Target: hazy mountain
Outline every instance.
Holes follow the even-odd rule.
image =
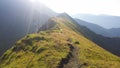
[[[30,34],[26,36],[17,42],[14,46],[4,53],[0,59],[0,67],[5,68],[9,67],[14,68],[20,68],[21,66],[24,68],[70,68],[74,67],[77,68],[86,67],[107,68],[119,68],[120,66],[120,57],[118,57],[112,54],[113,53],[119,55],[120,55],[119,50],[120,46],[118,46],[120,43],[120,39],[109,38],[98,35],[93,32],[87,28],[78,24],[77,22],[68,15],[65,13],[61,14],[56,17],[53,17],[48,20],[39,30],[39,32],[34,34]],[[110,52],[107,51],[103,49],[104,48],[110,51]]]
[[[104,15],[99,15],[85,14],[75,14],[77,15],[73,15],[73,17],[84,20],[85,21],[89,22],[100,25],[101,26],[105,28],[109,28],[107,29],[114,28],[120,28],[120,17],[118,16]]]
[[[75,19],[79,24],[85,26],[94,32],[98,34],[102,35],[106,37],[120,37],[120,28],[115,28],[107,29],[100,26],[96,24],[90,23],[84,21],[79,19]]]
[[[112,35],[114,36],[112,37],[120,37],[120,28],[110,28],[112,29],[108,29],[108,30],[111,34]]]
[[[17,40],[24,36],[28,33],[32,33],[37,32],[38,28],[44,23],[51,17],[56,15],[56,13],[52,11],[52,10],[48,8],[44,5],[40,3],[38,5],[37,3],[35,4],[31,3],[29,0],[0,0],[0,55],[14,44],[16,40]]]

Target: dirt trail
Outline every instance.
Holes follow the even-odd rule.
[[[72,57],[70,58],[68,63],[63,66],[63,68],[80,68],[80,63],[79,58],[78,54],[79,56],[79,48],[76,46],[72,46],[74,47],[73,50],[71,50]]]

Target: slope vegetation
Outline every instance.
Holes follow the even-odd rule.
[[[2,56],[0,59],[0,67],[3,68],[119,68],[120,66],[120,58],[103,49],[96,44],[86,38],[77,30],[76,29],[77,25],[71,20],[73,18],[71,18],[65,14],[63,14],[56,17],[54,17],[48,20],[49,21],[38,30],[41,30],[37,33],[28,35],[20,40],[10,49],[6,52]]]
[[[119,40],[120,42],[120,38],[119,37],[117,38],[113,38],[105,37],[101,35],[99,35],[95,33],[89,29],[84,26],[80,25],[68,15],[66,14],[62,14],[59,16],[65,19],[67,18],[68,20],[73,22],[74,26],[72,24],[68,24],[67,22],[67,26],[71,28],[72,30],[77,32],[78,34],[82,34],[83,36],[97,44],[103,48],[118,56],[120,56],[120,51],[119,53],[120,45],[119,47],[120,43]]]
[[[0,56],[8,49],[19,39],[25,36],[26,34],[31,33],[35,33],[38,29],[41,26],[51,17],[56,15],[56,13],[55,12],[48,8],[44,5],[40,3],[33,4],[29,1],[31,0],[6,0],[8,1],[4,0],[0,0]],[[39,4],[40,6],[40,7],[38,6]]]

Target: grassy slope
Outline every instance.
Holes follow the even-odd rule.
[[[108,52],[97,45],[89,40],[82,36],[82,34],[78,34],[76,29],[75,31],[74,27],[76,26],[76,25],[72,23],[73,22],[68,19],[58,18],[52,18],[51,20],[57,23],[51,29],[44,31],[40,31],[39,33],[35,34],[31,34],[25,37],[19,41],[10,49],[5,53],[4,54],[1,58],[0,63],[0,68],[2,67],[3,68],[56,68],[58,67],[60,62],[63,59],[61,58],[66,58],[70,51],[68,44],[71,44],[79,48],[78,52],[79,52],[78,54],[80,65],[83,65],[83,67],[88,68],[119,68],[120,66],[120,58]],[[67,27],[69,24],[72,25],[71,28]],[[81,44],[75,44],[75,43],[77,41]],[[70,39],[70,41],[67,40]]]

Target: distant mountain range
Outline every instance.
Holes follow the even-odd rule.
[[[79,16],[80,15],[74,16],[77,18],[75,20],[80,24],[87,27],[88,28],[98,34],[108,37],[120,37],[120,28],[115,28],[107,29],[97,24],[101,23],[100,22],[104,23],[105,26],[106,24],[109,25],[114,24],[113,26],[117,25],[118,27],[119,25],[120,19],[119,21],[120,17],[110,16],[99,16],[89,15],[85,14],[87,15],[82,14]],[[81,21],[84,20],[84,22]],[[82,20],[79,20],[80,19]],[[106,20],[103,20],[104,19]],[[109,24],[108,23],[109,21]],[[94,23],[96,24],[93,24]]]
[[[106,37],[120,37],[120,28],[116,28],[106,29],[98,25],[91,23],[89,23],[85,21],[79,19],[75,19],[78,23],[84,26],[85,26],[94,32],[98,34],[102,35]]]
[[[103,27],[108,29],[113,28],[120,28],[120,16],[104,15],[102,13],[101,15],[97,15],[87,14],[78,14],[71,16],[82,20],[96,24],[97,24]]]
[[[45,6],[46,5],[40,4],[33,4],[28,0],[6,0],[8,1],[4,0],[0,0],[0,55],[14,44],[16,41],[29,33],[32,33],[37,32],[37,31],[42,24],[43,24],[51,17],[56,15],[56,13],[50,9]],[[41,6],[38,6],[39,5]]]

